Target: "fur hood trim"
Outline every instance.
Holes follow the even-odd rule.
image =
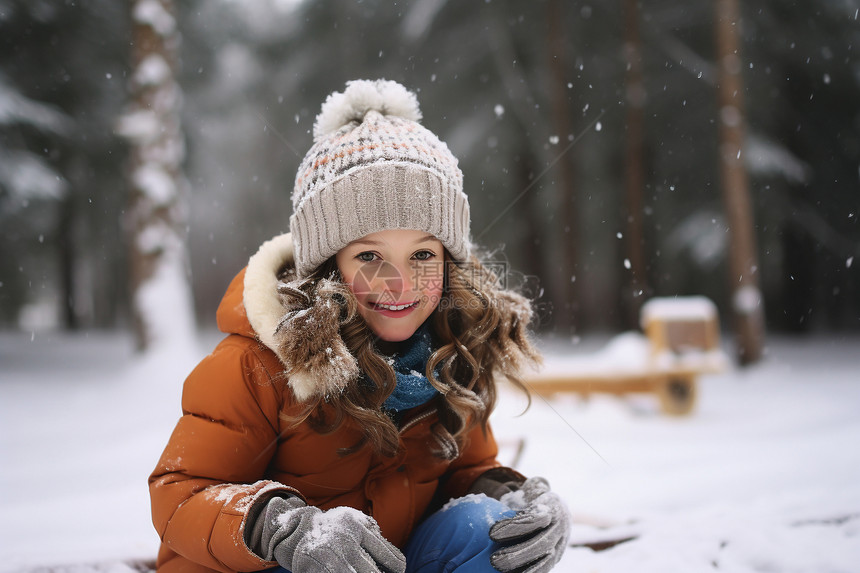
[[[337,299],[337,291],[326,286],[331,281],[321,280],[312,293],[304,294],[278,278],[284,270],[294,265],[294,249],[291,235],[287,233],[266,241],[250,259],[245,273],[243,301],[248,320],[259,341],[275,353],[284,367],[284,373],[297,400],[303,402],[340,392],[360,375],[356,359],[347,349],[340,336],[342,305]],[[298,293],[299,297],[282,297],[284,291]]]
[[[274,350],[274,333],[284,312],[283,306],[277,293],[278,273],[285,266],[293,262],[294,251],[291,235],[288,233],[277,236],[262,244],[256,253],[250,259],[245,273],[243,300],[247,317],[259,340],[266,346]]]

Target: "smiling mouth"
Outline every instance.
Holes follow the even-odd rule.
[[[404,304],[400,304],[398,305],[382,303],[378,302],[373,305],[375,309],[380,310],[396,311],[400,311],[417,306],[420,301],[413,301],[415,302]]]

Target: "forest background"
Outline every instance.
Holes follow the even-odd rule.
[[[197,325],[212,327],[215,308],[228,282],[263,241],[288,229],[291,189],[300,157],[310,145],[313,120],[325,96],[357,78],[397,80],[417,91],[425,122],[459,157],[472,207],[473,237],[513,269],[506,277],[538,298],[540,332],[575,339],[586,333],[632,328],[639,304],[650,297],[701,294],[715,300],[726,324],[737,302],[731,261],[733,222],[726,204],[720,153],[722,126],[743,126],[743,153],[756,281],[768,330],[799,332],[859,330],[860,321],[860,4],[855,0],[741,2],[740,20],[729,22],[738,40],[739,116],[728,116],[720,98],[717,2],[680,3],[663,0],[592,2],[487,0],[462,2],[414,1],[187,0],[173,5],[165,0],[0,0],[0,327],[35,332],[46,330],[132,329],[133,256],[134,146],[127,122],[140,78],[134,52],[143,4],[173,10],[174,25],[167,39],[177,96],[178,186],[168,208],[183,249],[183,279],[193,297]]]

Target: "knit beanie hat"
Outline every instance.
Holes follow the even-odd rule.
[[[349,243],[371,233],[391,229],[412,229],[425,231],[439,239],[455,260],[466,260],[470,251],[469,232],[470,214],[458,162],[445,144],[419,123],[421,116],[416,95],[395,81],[349,81],[345,90],[328,96],[314,124],[314,142],[298,169],[292,196],[293,212],[290,222],[298,278],[306,276]]]

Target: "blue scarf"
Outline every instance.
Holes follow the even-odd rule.
[[[400,351],[391,356],[391,362],[395,372],[397,383],[394,391],[386,400],[383,405],[384,410],[396,413],[424,404],[433,398],[439,392],[430,383],[425,374],[426,366],[432,351],[429,328],[425,323],[410,338],[403,342]]]

